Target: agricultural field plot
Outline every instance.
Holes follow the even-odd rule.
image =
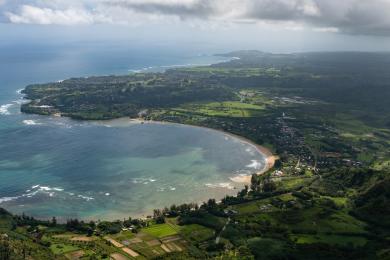
[[[94,253],[92,250],[77,250],[79,251],[75,251],[67,253],[64,255],[67,259],[74,260],[83,259],[87,259],[91,256],[95,254]]]
[[[309,183],[313,180],[313,178],[304,176],[298,176],[296,177],[288,177],[282,178],[282,182],[280,184],[284,189],[291,190],[301,186],[304,186]]]
[[[128,260],[129,258],[119,253],[114,253],[110,255],[110,258],[114,260]]]
[[[266,211],[277,210],[271,205],[270,204],[270,200],[266,199],[267,200],[260,200],[244,203],[238,205],[232,206],[232,209],[238,212],[239,215],[245,215],[249,214],[260,213]]]
[[[182,112],[192,113],[212,117],[212,116],[221,117],[235,117],[239,118],[252,117],[260,115],[265,108],[264,106],[260,105],[255,105],[241,102],[237,101],[227,101],[225,102],[200,103],[194,104],[188,104],[183,106],[179,108],[172,109],[173,111]]]
[[[68,244],[60,243],[56,243],[58,244],[52,244],[50,247],[51,251],[56,255],[62,255],[71,252],[75,251],[80,250],[80,247]]]
[[[135,237],[135,234],[130,231],[121,231],[120,233],[112,235],[110,235],[110,237],[123,244],[125,244]]]
[[[148,259],[163,255],[166,253],[161,247],[160,245],[153,246],[149,246],[146,242],[142,242],[138,243],[132,244],[128,247],[135,251],[139,253]]]
[[[152,226],[142,229],[142,232],[158,238],[161,238],[177,234],[177,231],[168,224],[156,224]]]

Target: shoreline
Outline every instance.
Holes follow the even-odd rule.
[[[139,118],[120,117],[120,118],[111,119],[107,120],[82,120],[90,123],[108,127],[114,126],[127,126],[130,124],[150,124],[171,125],[175,125],[183,127],[194,127],[202,129],[209,131],[213,131],[218,132],[229,138],[237,139],[237,141],[244,143],[252,147],[259,153],[263,156],[260,160],[265,163],[261,169],[252,170],[252,173],[247,175],[243,174],[238,174],[227,178],[234,184],[234,183],[238,185],[239,189],[243,188],[244,185],[250,184],[251,180],[252,174],[256,174],[259,175],[263,174],[273,167],[277,157],[267,148],[263,146],[259,145],[247,138],[219,129],[196,125],[173,122],[163,121],[147,120]],[[149,214],[146,212],[141,212],[136,214],[131,215],[142,219],[146,219]],[[61,116],[61,114],[52,114],[51,117],[60,117],[71,120],[80,121],[66,116]],[[101,218],[94,216],[90,216],[92,217],[81,218],[87,220],[93,220],[95,221]],[[111,215],[104,219],[114,220],[117,219],[116,215]],[[194,203],[202,204],[205,201],[194,201]],[[224,192],[225,195],[231,194],[227,191]],[[236,194],[232,194],[228,196],[237,196]],[[62,218],[58,216],[59,221]],[[222,201],[218,200],[218,204]],[[37,218],[40,219],[46,219],[44,218]],[[40,115],[46,117],[46,115]],[[234,189],[236,191],[236,185]],[[221,187],[220,189],[226,189]]]
[[[97,120],[93,121],[98,123],[107,122],[124,121],[128,123],[147,124],[169,124],[182,126],[189,127],[194,127],[204,129],[211,131],[215,131],[223,134],[229,137],[234,138],[255,148],[256,151],[264,156],[264,160],[265,162],[263,168],[255,171],[255,174],[262,175],[273,167],[277,158],[277,156],[272,153],[269,149],[265,147],[255,143],[249,139],[220,129],[217,129],[204,126],[186,124],[173,122],[164,121],[146,120],[138,118],[121,117],[121,118],[107,120]],[[229,178],[232,182],[242,184],[250,184],[252,174],[250,175],[239,175]]]

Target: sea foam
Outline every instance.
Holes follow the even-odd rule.
[[[20,199],[23,198],[31,198],[38,194],[44,194],[50,196],[48,197],[53,197],[58,194],[67,194],[71,196],[73,196],[76,194],[69,192],[64,192],[64,188],[58,187],[42,186],[38,184],[39,185],[34,185],[29,189],[27,189],[25,193],[19,196],[7,197],[1,197],[0,200],[0,204],[4,202],[7,202]],[[80,194],[75,197],[88,201],[93,200],[94,200],[94,198],[89,196],[85,196]],[[107,193],[104,195],[108,196],[111,194]]]
[[[230,183],[224,182],[222,183],[218,183],[214,184],[210,183],[206,183],[205,186],[209,188],[222,188],[232,190],[234,189],[234,186]]]
[[[4,202],[6,202],[18,199],[20,197],[18,196],[14,197],[1,197],[0,200],[0,204]]]
[[[251,160],[251,163],[245,166],[248,168],[252,168],[258,170],[262,169],[263,164],[260,162],[256,160]]]
[[[5,105],[1,105],[0,108],[0,114],[5,115],[10,115],[9,108],[15,104],[3,104]]]
[[[39,123],[33,120],[23,120],[23,122],[22,120],[23,124],[28,125],[39,125],[42,123]]]
[[[144,178],[140,177],[142,178],[134,178],[132,179],[132,183],[137,184],[148,184],[152,182],[156,182],[156,179],[150,178]]]

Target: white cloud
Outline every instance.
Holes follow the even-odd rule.
[[[335,33],[339,32],[339,29],[335,27],[317,27],[312,29],[314,30],[312,31],[319,32],[326,32]]]
[[[191,24],[202,24],[207,23],[211,27],[217,23],[225,25],[229,23],[263,23],[280,24],[281,28],[289,27],[295,29],[311,27],[312,30],[326,32],[339,32],[353,34],[390,35],[390,0],[278,0],[18,0],[19,4],[8,5],[4,0],[0,0],[1,7],[9,22],[16,23],[57,24],[73,25],[78,24],[107,23],[114,23],[135,25],[144,23],[167,22],[187,22]]]
[[[23,5],[20,9],[20,13],[16,14],[11,12],[6,12],[6,15],[12,23],[37,24],[42,24],[46,25],[51,24],[71,25],[82,24],[92,24],[98,22],[103,22],[102,17],[100,19],[94,15],[87,11],[82,9],[75,9],[55,10],[48,8],[41,8],[29,5]]]

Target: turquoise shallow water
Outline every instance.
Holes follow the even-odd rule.
[[[253,146],[219,132],[211,130],[181,125],[148,123],[144,124],[131,122],[126,119],[108,122],[79,122],[63,118],[32,117],[22,126],[1,130],[0,143],[1,156],[0,165],[0,205],[16,213],[24,213],[43,218],[54,216],[61,218],[76,217],[86,219],[111,219],[149,214],[151,210],[176,203],[204,201],[209,198],[221,198],[226,194],[235,194],[237,185],[231,182],[229,178],[241,173],[249,173],[253,166],[253,160],[260,161],[259,168],[263,163],[262,158]]]
[[[219,132],[206,129],[170,124],[141,124],[123,120],[117,120],[106,122],[83,122],[62,118],[27,115],[19,113],[21,97],[17,90],[31,83],[58,80],[73,76],[112,74],[123,74],[130,70],[136,70],[146,67],[158,68],[165,65],[196,63],[201,64],[216,62],[221,59],[208,55],[186,55],[172,51],[159,56],[154,53],[126,50],[89,49],[85,52],[63,47],[39,48],[15,47],[10,46],[0,47],[0,206],[19,214],[23,213],[42,218],[50,218],[54,216],[63,219],[74,217],[86,219],[112,219],[150,214],[152,209],[184,202],[200,202],[212,197],[219,199],[228,194],[237,194],[236,186],[229,178],[241,173],[249,173],[254,170],[254,166],[261,168],[264,163],[262,156],[250,145]],[[252,162],[257,159],[258,164]]]

